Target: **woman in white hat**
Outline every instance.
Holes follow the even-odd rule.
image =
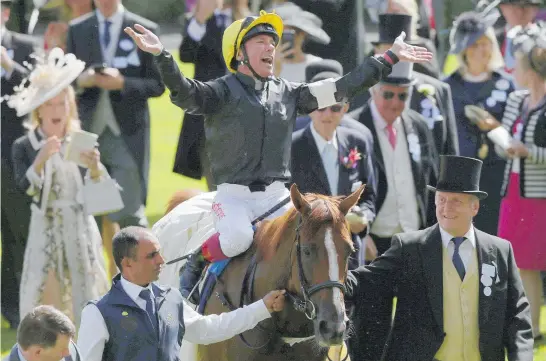
[[[92,215],[85,214],[83,198],[84,182],[97,181],[109,175],[100,161],[98,149],[80,153],[81,162],[88,168],[84,178],[76,162],[63,159],[73,132],[80,128],[72,83],[84,69],[85,64],[72,54],[65,54],[59,47],[50,51],[47,59],[36,66],[30,75],[28,82],[23,82],[18,90],[8,101],[8,105],[16,109],[19,117],[30,113],[29,132],[14,143],[12,153],[15,175],[18,186],[32,198],[32,212],[28,240],[25,252],[20,291],[20,314],[22,318],[37,305],[50,304],[68,314],[78,325],[80,313],[88,300],[97,298],[109,290],[102,251],[102,242],[97,225]]]

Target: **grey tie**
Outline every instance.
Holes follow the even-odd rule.
[[[336,149],[333,144],[329,142],[326,145],[322,153],[323,162],[331,192],[333,196],[337,195],[339,175],[338,153]]]
[[[464,281],[465,273],[465,267],[459,252],[460,245],[465,241],[465,237],[457,237],[452,239],[453,242],[455,246],[454,252],[452,260],[455,267],[462,281],[463,279]]]

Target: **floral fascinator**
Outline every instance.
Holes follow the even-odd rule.
[[[23,116],[31,112],[44,103],[58,95],[61,91],[71,84],[81,73],[85,68],[85,62],[78,60],[74,54],[65,54],[61,48],[54,48],[46,56],[32,55],[36,60],[35,66],[25,64],[31,71],[29,75],[24,79],[20,85],[14,88],[14,94],[3,99],[7,101],[8,106],[15,109],[19,117]]]

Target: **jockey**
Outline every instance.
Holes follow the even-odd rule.
[[[222,42],[223,57],[230,74],[212,81],[204,82],[188,79],[182,75],[172,56],[163,46],[157,36],[141,25],[135,25],[136,32],[130,27],[124,29],[134,40],[140,49],[155,55],[163,80],[170,91],[171,101],[189,113],[205,115],[206,146],[213,178],[218,185],[213,207],[216,231],[188,261],[181,276],[181,294],[187,298],[197,282],[207,262],[213,262],[236,256],[247,250],[253,242],[254,232],[251,222],[290,195],[285,185],[291,178],[289,171],[293,125],[298,114],[307,114],[319,109],[345,102],[357,93],[365,91],[391,72],[392,66],[399,61],[428,62],[433,56],[424,48],[404,44],[405,32],[399,36],[391,49],[381,56],[369,57],[352,72],[338,79],[329,79],[310,84],[293,83],[273,76],[275,49],[279,44],[283,30],[283,22],[277,14],[261,11],[258,17],[251,16],[234,22],[224,31]],[[274,217],[285,212],[289,206],[285,206],[269,216]],[[198,297],[195,291],[191,301],[197,303]]]

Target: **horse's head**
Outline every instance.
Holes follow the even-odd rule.
[[[313,320],[316,340],[321,344],[325,346],[341,344],[346,330],[344,297],[344,284],[348,269],[348,261],[354,249],[350,231],[345,216],[356,204],[366,186],[364,185],[346,198],[334,198],[311,194],[302,195],[294,184],[290,189],[293,205],[300,216],[296,233],[296,253],[297,261],[293,263],[291,282],[306,303],[306,316]]]

